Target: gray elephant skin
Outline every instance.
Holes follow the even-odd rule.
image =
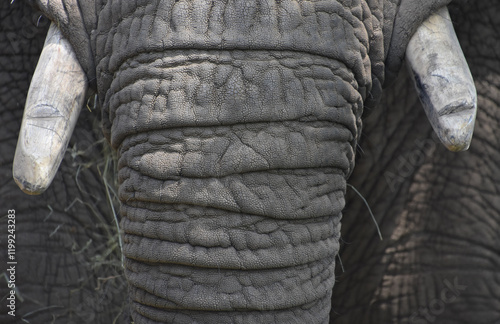
[[[410,36],[426,17],[451,1],[75,1],[18,1],[1,3],[0,85],[1,92],[1,207],[16,210],[16,317],[7,314],[7,282],[2,283],[0,322],[5,323],[329,323],[491,323],[500,322],[499,263],[500,182],[498,129],[500,96],[499,4],[453,0],[449,9],[477,86],[479,107],[474,139],[468,152],[451,153],[437,143],[407,76],[403,72],[396,80]],[[51,187],[42,196],[25,196],[12,181],[12,160],[29,82],[50,20],[56,23],[73,47],[95,97],[82,112],[66,156]],[[347,179],[368,200],[384,239],[380,241],[364,201],[347,185]],[[0,231],[2,264],[7,260],[7,225]],[[120,219],[122,248],[118,239],[115,216]]]

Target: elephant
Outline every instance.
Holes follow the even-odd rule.
[[[1,6],[4,52],[1,56],[2,116],[6,126],[1,129],[2,204],[16,222],[15,261],[15,317],[2,307],[0,322],[123,323],[196,322],[233,323],[489,323],[498,321],[498,221],[500,217],[497,140],[493,132],[498,123],[499,87],[497,17],[500,5],[465,1],[151,1],[140,5],[116,1],[30,1],[34,8],[19,0]],[[11,179],[15,146],[29,81],[50,20],[55,23],[72,46],[89,83],[88,97],[54,182],[41,196],[25,196]],[[477,124],[469,152],[450,153],[437,142],[419,102],[410,76],[400,72],[407,44],[420,24],[438,9],[448,5],[478,90]],[[11,294],[3,290],[12,279],[7,271],[1,293],[6,305]],[[9,232],[1,231],[2,259],[12,256],[3,246]],[[382,240],[368,214],[372,209]]]

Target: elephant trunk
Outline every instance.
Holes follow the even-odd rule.
[[[189,322],[193,321],[240,322],[322,323],[328,321],[331,291],[334,283],[334,267],[339,245],[341,211],[344,206],[346,179],[353,166],[354,150],[362,98],[352,84],[352,76],[342,63],[324,57],[291,52],[257,51],[252,52],[191,50],[144,54],[128,61],[120,67],[106,96],[110,108],[111,142],[119,151],[119,194],[122,202],[125,266],[135,313],[135,322],[162,321]]]

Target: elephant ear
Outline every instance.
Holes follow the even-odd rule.
[[[386,46],[385,73],[384,87],[390,85],[396,78],[403,62],[407,46],[411,38],[419,26],[434,12],[440,8],[449,4],[453,0],[401,0],[400,4],[395,15],[394,23],[392,26],[392,30],[387,30],[385,42]]]
[[[90,38],[90,32],[95,29],[97,18],[95,7],[95,1],[91,0],[80,1],[76,0],[29,0],[30,3],[56,24],[64,36],[70,43],[76,55],[79,62],[87,76],[91,88],[96,89],[96,72],[94,58]]]

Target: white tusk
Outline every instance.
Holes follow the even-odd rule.
[[[409,69],[413,76],[418,93],[427,115],[435,131],[443,144],[451,151],[461,151],[469,149],[475,122],[477,107],[477,94],[473,79],[457,38],[447,8],[443,7],[427,19],[418,29],[408,44],[406,55]]]
[[[51,23],[40,58],[33,76],[28,94],[13,164],[13,176],[20,189],[29,194],[39,194],[46,190],[52,181],[63,158],[81,109],[84,102],[88,85],[86,76],[79,63],[71,46],[54,23]]]

